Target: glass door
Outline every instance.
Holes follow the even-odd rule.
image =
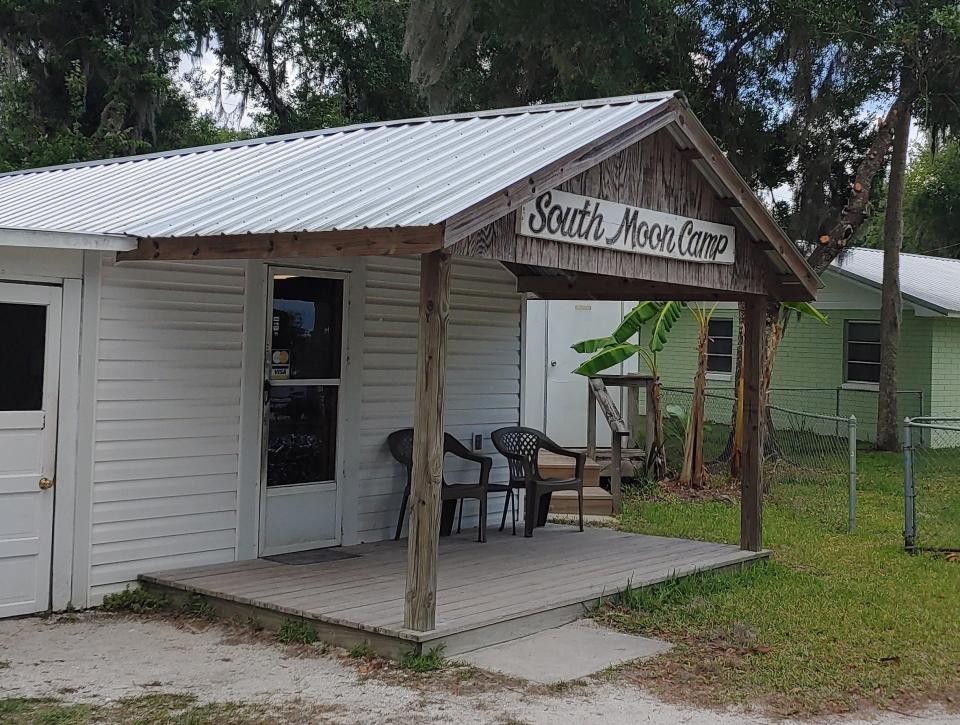
[[[339,544],[339,527],[337,481],[339,404],[344,340],[345,275],[307,270],[270,268],[264,392],[264,452],[261,521],[261,554],[275,554]]]

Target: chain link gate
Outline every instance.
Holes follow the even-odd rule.
[[[960,552],[960,417],[927,417],[905,418],[904,425],[903,461],[904,475],[904,546],[907,551]]]

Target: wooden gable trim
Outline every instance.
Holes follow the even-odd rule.
[[[559,190],[736,226],[738,233],[735,262],[731,265],[703,264],[632,252],[517,235],[515,209],[450,247],[451,251],[460,255],[493,259],[503,262],[625,279],[642,280],[645,284],[668,283],[688,299],[707,299],[726,294],[735,296],[772,294],[777,297],[782,291],[774,277],[775,268],[764,256],[760,244],[753,243],[755,236],[720,201],[714,188],[678,149],[672,134],[662,131],[643,138],[555,187]],[[553,289],[545,294],[569,296],[573,294],[569,289]]]
[[[585,171],[626,148],[674,122],[680,107],[675,97],[666,102],[655,106],[633,121],[593,140],[579,149],[552,162],[527,178],[514,183],[497,193],[446,220],[444,239],[446,245],[452,245],[532,200],[541,192],[552,188]]]
[[[443,225],[417,227],[349,230],[320,232],[225,235],[212,237],[170,238],[140,238],[137,249],[118,253],[117,261],[148,260],[210,260],[233,259],[269,259],[276,258],[405,255],[425,253],[443,248]]]
[[[786,236],[683,100],[678,96],[655,108],[628,126],[612,132],[510,187],[448,220],[444,236],[445,246],[456,245],[453,251],[459,254],[485,256],[508,262],[547,264],[522,252],[510,253],[503,249],[503,236],[508,233],[499,224],[506,214],[513,220],[515,210],[545,189],[562,188],[566,182],[613,158],[632,144],[640,142],[666,127],[678,142],[678,154],[713,187],[719,205],[749,220],[753,229],[745,244],[751,243],[753,264],[766,268],[771,285],[770,290],[750,289],[737,290],[749,294],[770,294],[783,300],[813,300],[821,283],[795,246]],[[591,272],[608,265],[590,262],[594,269],[585,270],[578,264],[558,264],[557,268]],[[785,278],[775,273],[785,269],[798,280],[796,285],[784,284]],[[514,236],[517,247],[541,241]],[[545,257],[563,259],[563,253],[553,254],[547,251]],[[773,263],[769,255],[777,255],[783,266]],[[582,250],[566,256],[573,257],[588,254]],[[738,226],[751,232],[738,218]],[[615,260],[609,264],[623,266],[623,262]],[[618,254],[601,249],[599,253]]]
[[[686,107],[678,111],[676,124],[683,137],[692,145],[694,153],[700,156],[691,158],[691,162],[697,169],[704,165],[717,177],[728,192],[728,196],[722,198],[725,205],[731,208],[740,207],[758,228],[790,270],[798,278],[807,296],[803,299],[814,299],[820,284],[819,279],[794,244],[779,227],[736,169],[693,113]]]

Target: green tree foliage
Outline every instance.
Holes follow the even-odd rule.
[[[115,0],[108,2],[57,0],[0,0],[0,170],[84,160],[221,140],[226,134],[209,117],[199,116],[194,104],[172,78],[188,39],[180,19],[181,0]]]
[[[935,254],[939,256],[960,257],[960,140],[952,139],[941,145],[937,151],[923,150],[915,155],[907,175],[904,203],[904,249],[910,252]]]
[[[254,113],[259,132],[278,133],[364,121],[407,117],[419,114],[423,108],[416,90],[409,80],[408,64],[401,56],[406,10],[405,4],[386,0],[198,0],[187,4],[188,22],[192,29],[197,54],[209,49],[218,59],[218,70],[214,85],[214,94],[227,90],[253,102],[260,110]]]

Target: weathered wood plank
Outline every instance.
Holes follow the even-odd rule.
[[[763,369],[765,320],[768,302],[765,296],[744,301],[744,331],[742,368],[743,380],[743,461],[741,475],[741,549],[760,552],[762,540],[762,441],[761,436],[762,424],[761,378]]]
[[[659,211],[689,216],[734,226],[738,232],[734,265],[703,264],[615,250],[526,237],[516,233],[516,210],[507,215],[509,223],[495,222],[450,247],[454,253],[496,259],[500,261],[604,276],[604,281],[613,278],[662,285],[662,299],[730,299],[747,294],[775,294],[782,286],[767,274],[767,261],[757,251],[748,231],[719,199],[707,179],[690,165],[669,133],[660,130],[559,185],[563,190]],[[584,294],[579,299],[631,299],[606,293],[601,284],[596,292],[584,288],[574,291],[562,286],[563,276],[547,284],[558,285],[554,298],[544,287],[543,298],[560,299],[578,299],[574,294]],[[616,294],[633,294],[635,298],[650,299],[649,295],[621,286]]]
[[[425,253],[442,248],[443,227],[439,225],[432,226],[376,229],[338,230],[320,232],[310,232],[228,235],[211,237],[161,238],[140,239],[137,250],[118,253],[117,261],[157,260],[271,259],[275,258],[404,255]]]
[[[531,540],[492,531],[488,544],[476,544],[471,534],[441,540],[438,555],[436,628],[421,634],[404,627],[406,548],[403,543],[390,541],[351,547],[359,557],[299,566],[260,562],[237,562],[183,571],[183,581],[178,582],[176,569],[160,579],[159,584],[264,611],[264,620],[275,624],[290,616],[316,621],[327,639],[342,643],[376,641],[379,647],[427,647],[430,642],[449,641],[454,648],[481,645],[503,635],[503,623],[510,623],[509,632],[531,633],[549,619],[550,627],[581,615],[584,605],[623,589],[629,579],[636,588],[699,569],[738,566],[757,556],[728,545],[637,535],[605,529],[589,529],[582,534],[564,526],[539,529]],[[248,582],[233,578],[246,568]],[[229,586],[216,585],[217,580],[229,582]],[[446,638],[464,636],[463,642]]]
[[[436,607],[436,575],[439,528],[440,498],[443,470],[444,403],[446,381],[447,332],[450,300],[451,255],[443,250],[421,256],[419,319],[412,475],[410,497],[410,513],[404,620],[405,627],[419,631],[431,630],[435,627]]]
[[[628,277],[586,274],[579,272],[572,272],[568,275],[518,275],[518,290],[532,293],[547,299],[612,299],[619,300],[642,299],[660,299],[697,301],[722,300],[737,301],[748,295],[759,294],[754,283],[747,280],[731,284],[732,290],[720,290],[710,287],[650,280],[641,280]]]
[[[590,378],[589,384],[594,394],[596,401],[604,415],[613,435],[618,437],[629,433],[629,429],[602,380],[595,378]]]

